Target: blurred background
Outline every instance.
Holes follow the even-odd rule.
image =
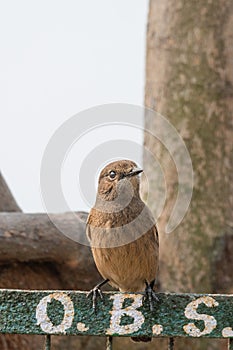
[[[16,1],[2,2],[0,6],[0,37],[1,44],[0,67],[0,91],[1,97],[0,112],[2,121],[0,132],[0,147],[1,169],[14,195],[22,209],[27,212],[44,211],[40,195],[39,181],[41,159],[46,146],[56,129],[69,118],[81,111],[96,105],[116,102],[143,105],[144,93],[146,30],[148,7],[148,0],[142,0],[135,5],[134,0],[122,1],[103,0],[99,2],[91,1],[46,1],[34,2],[24,0],[20,3]],[[80,164],[73,163],[63,177],[63,184],[70,201],[72,209],[89,209],[84,201],[69,186],[71,173],[78,173]],[[85,145],[94,147],[98,145],[92,135],[85,139]],[[130,138],[142,144],[142,133],[138,130]],[[74,152],[73,159],[86,156],[83,147],[81,157],[79,148]],[[108,129],[108,136],[117,137],[116,132]]]

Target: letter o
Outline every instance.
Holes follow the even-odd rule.
[[[70,297],[67,295],[63,293],[62,293],[57,292],[50,294],[41,299],[41,300],[37,306],[36,311],[37,326],[38,325],[40,325],[41,329],[46,333],[52,334],[57,333],[61,333],[65,334],[67,329],[71,327],[73,321],[74,315],[74,308],[73,303]],[[64,316],[62,322],[58,325],[53,325],[47,314],[47,304],[51,302],[52,298],[58,301],[63,305],[64,309]]]

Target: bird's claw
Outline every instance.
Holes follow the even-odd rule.
[[[87,299],[88,298],[92,296],[92,308],[95,313],[96,313],[97,298],[100,297],[102,299],[103,299],[103,295],[101,289],[97,286],[95,287],[91,290],[90,291],[87,295]]]
[[[146,283],[146,287],[143,298],[143,301],[148,300],[149,302],[150,311],[154,311],[154,307],[153,302],[154,301],[158,302],[159,300],[158,296],[157,295],[150,284],[147,281]]]

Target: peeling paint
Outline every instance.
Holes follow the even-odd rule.
[[[154,335],[160,335],[161,334],[163,330],[163,326],[159,324],[155,324],[154,326],[153,324],[152,331]]]
[[[74,308],[73,303],[69,296],[64,293],[59,292],[55,292],[55,293],[50,294],[41,299],[41,300],[37,306],[36,311],[37,326],[38,325],[40,325],[41,329],[45,332],[49,334],[59,333],[66,334],[66,330],[71,327],[73,321],[74,315]],[[58,301],[63,305],[64,309],[64,317],[60,325],[53,325],[47,314],[47,304],[51,302],[52,298]]]
[[[219,304],[214,298],[207,296],[203,296],[193,301],[186,306],[185,311],[185,315],[188,319],[201,320],[204,322],[204,329],[202,332],[199,328],[198,329],[194,323],[190,323],[186,325],[183,326],[184,331],[188,334],[193,337],[199,337],[204,335],[209,334],[216,328],[217,324],[217,323],[216,319],[212,316],[204,314],[201,314],[197,313],[197,309],[199,305],[203,303],[208,307],[215,307],[219,305]]]
[[[232,337],[233,337],[233,331],[231,327],[225,327],[222,331],[222,336],[227,338]]]
[[[232,314],[233,300],[233,295],[208,295],[159,293],[159,301],[153,313],[149,309],[149,304],[142,301],[143,296],[139,293],[132,294],[128,293],[112,292],[104,292],[104,302],[99,301],[96,315],[93,314],[91,301],[87,299],[87,293],[78,291],[32,291],[10,290],[0,290],[0,334],[51,334],[88,335],[105,336],[110,334],[116,336],[135,336],[139,335],[159,337],[198,337],[223,338],[233,338]]]
[[[124,335],[133,333],[138,331],[141,327],[145,320],[145,319],[141,311],[135,310],[142,306],[142,300],[143,296],[136,294],[115,294],[110,297],[113,301],[113,307],[111,311],[109,311],[111,315],[110,323],[110,327],[107,329],[106,333],[110,335],[115,334]],[[120,325],[122,317],[124,315],[132,317],[134,319],[133,323],[126,325]],[[123,302],[127,299],[133,299],[132,305],[122,308]]]
[[[89,329],[88,325],[86,328],[86,325],[84,323],[80,322],[79,323],[78,321],[77,326],[78,331],[83,332],[85,332],[89,330]]]

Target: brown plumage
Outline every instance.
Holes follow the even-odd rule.
[[[98,190],[95,204],[90,212],[87,223],[87,235],[90,241],[93,255],[97,268],[105,280],[91,291],[93,294],[93,302],[94,308],[96,296],[101,293],[99,289],[104,282],[108,282],[113,286],[124,292],[141,292],[146,291],[149,296],[150,306],[153,298],[156,298],[153,291],[153,287],[158,268],[159,243],[158,238],[158,234],[154,219],[149,209],[141,199],[139,192],[139,187],[140,183],[139,174],[142,170],[139,170],[134,162],[129,160],[121,160],[109,164],[102,170],[99,177]],[[147,341],[151,339],[138,337],[133,340]]]

